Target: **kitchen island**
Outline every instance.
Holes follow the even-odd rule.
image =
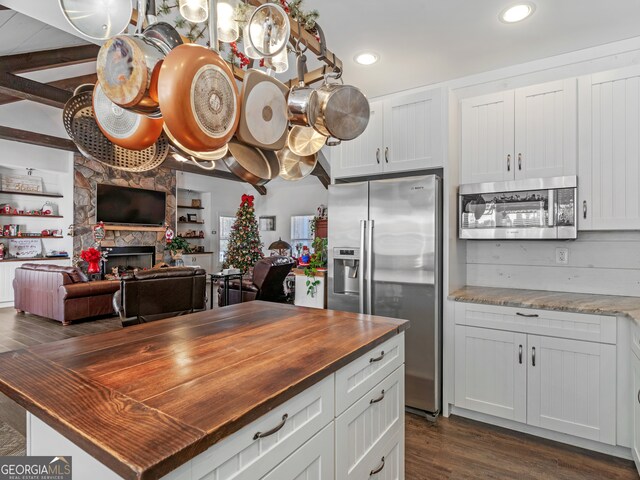
[[[360,478],[378,470],[398,472],[388,478],[403,478],[404,334],[408,321],[255,301],[132,327],[126,329],[65,340],[0,355],[0,390],[28,410],[27,448],[30,455],[73,456],[74,478],[119,479],[165,479],[235,478],[283,480],[314,471],[322,474],[318,478]],[[353,435],[364,435],[352,445]]]

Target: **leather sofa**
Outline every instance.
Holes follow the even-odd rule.
[[[261,300],[275,302],[284,302],[286,298],[284,290],[284,281],[291,270],[295,265],[295,260],[290,257],[275,255],[261,259],[254,266],[252,275],[249,277],[245,276],[242,280],[242,301],[240,298],[240,292],[239,290],[240,280],[235,279],[229,281],[229,304],[233,304],[255,300]],[[218,305],[221,306],[225,305],[225,295],[224,282],[220,280],[218,291]]]
[[[120,316],[123,326],[129,326],[200,311],[206,309],[206,273],[204,269],[197,267],[166,267],[140,271],[121,279],[121,286],[119,290],[113,297],[113,304],[116,311]]]
[[[113,315],[112,296],[120,289],[119,281],[98,281],[90,282],[84,273],[76,267],[66,267],[55,265],[32,264],[26,263],[15,270],[15,276],[13,281],[14,295],[14,306],[20,312],[26,312],[62,322],[63,326],[75,321],[98,316]]]

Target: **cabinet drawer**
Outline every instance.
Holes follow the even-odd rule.
[[[351,405],[397,368],[404,363],[404,332],[378,346],[336,372],[336,416],[340,415]]]
[[[386,444],[389,438],[399,431],[403,432],[404,418],[404,366],[402,365],[367,393],[344,413],[336,419],[336,478],[345,479],[359,479],[368,477],[362,474],[364,468],[368,472],[376,466],[370,464],[372,452],[378,452],[381,444]]]
[[[399,430],[390,435],[387,441],[380,443],[350,474],[348,479],[387,480],[405,480],[404,455],[404,432]],[[347,479],[338,473],[335,479]]]
[[[335,454],[334,445],[334,423],[332,422],[306,443],[263,478],[262,480],[334,480],[334,458]]]
[[[617,318],[612,316],[597,315],[534,309],[509,307],[457,302],[455,309],[455,320],[456,324],[511,331],[546,336],[605,343],[615,344],[617,335]]]
[[[193,479],[204,477],[219,480],[253,480],[261,478],[291,454],[300,446],[333,420],[334,408],[334,377],[332,375],[281,405],[259,419],[230,436],[193,459],[192,464]],[[260,438],[254,438],[260,432],[266,433],[282,424],[284,420],[284,425],[274,433]]]

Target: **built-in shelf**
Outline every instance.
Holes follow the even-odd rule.
[[[179,224],[191,224],[204,225],[204,221],[178,221]]]
[[[212,254],[215,252],[210,251],[207,251],[203,252],[192,252],[185,255],[199,255],[208,254]]]
[[[62,198],[65,197],[61,194],[52,193],[34,192],[23,192],[3,190],[0,190],[0,194],[20,195],[31,196],[43,197],[54,198]]]
[[[195,236],[191,237],[187,236],[178,235],[178,238],[190,240],[188,239],[195,239],[204,240],[205,238],[206,237],[201,237]]]
[[[165,227],[159,226],[146,226],[124,225],[105,225],[105,230],[118,231],[144,231],[163,232],[166,230]]]
[[[0,262],[13,262],[36,261],[49,261],[64,260],[68,260],[70,256],[59,256],[55,257],[42,257],[20,258],[7,258],[0,261]]]
[[[4,236],[0,235],[0,240],[3,239],[46,239],[51,238],[60,239],[64,238],[63,236],[43,235],[34,235],[12,236]]]
[[[206,208],[201,206],[200,207],[183,205],[178,205],[177,208],[186,209],[203,210]]]
[[[6,214],[2,213],[0,216],[9,217],[18,217],[39,218],[63,218],[63,216],[59,215],[41,215],[21,214]]]

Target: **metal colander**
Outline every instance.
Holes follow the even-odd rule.
[[[100,130],[95,120],[92,104],[92,92],[84,91],[75,95],[67,102],[63,111],[63,123],[68,134],[84,156],[113,168],[133,172],[139,172],[151,170],[161,165],[170,152],[168,140],[164,134],[151,146],[140,151],[123,148],[114,144],[108,140]]]

